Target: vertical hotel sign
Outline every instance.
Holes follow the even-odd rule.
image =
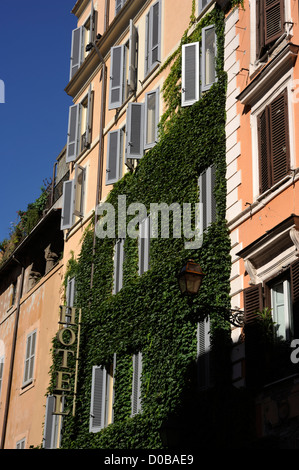
[[[59,323],[61,326],[57,334],[57,338],[60,347],[55,350],[55,354],[60,355],[61,358],[60,365],[56,366],[55,370],[56,380],[55,392],[53,395],[56,399],[55,409],[53,414],[58,415],[68,415],[70,411],[69,409],[66,413],[63,409],[64,399],[66,397],[73,396],[73,401],[72,414],[75,415],[77,385],[80,339],[81,310],[74,307],[60,306],[60,319]],[[70,366],[70,357],[75,357],[75,367]],[[71,378],[73,374],[75,374],[73,387],[71,384]],[[76,323],[76,313],[78,310],[78,320]]]

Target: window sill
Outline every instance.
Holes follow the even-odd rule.
[[[284,177],[279,181],[272,186],[261,194],[256,198],[256,201],[259,202],[271,195],[278,189],[283,185],[293,179],[298,171],[299,173],[299,168],[296,170],[294,170],[294,175],[291,175],[289,174]]]
[[[31,381],[25,384],[22,384],[20,392],[20,396],[21,395],[32,389],[35,385],[35,381],[33,378]]]

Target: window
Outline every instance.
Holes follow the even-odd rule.
[[[72,310],[74,306],[76,293],[76,282],[75,277],[71,277],[73,278],[68,278],[67,282],[66,293],[66,302],[65,319],[65,323],[70,323],[72,320]]]
[[[216,59],[216,37],[215,28],[214,25],[203,28],[202,33],[202,74],[201,78],[202,82],[202,91],[208,90],[216,80],[215,57]]]
[[[198,7],[199,5],[199,14],[200,14],[210,1],[211,0],[199,0]]]
[[[211,347],[210,332],[210,319],[208,316],[206,319],[198,323],[197,328],[197,362],[198,380],[198,384],[199,388],[205,388],[210,386],[210,351]]]
[[[150,216],[149,216],[141,222],[139,228],[138,248],[139,256],[139,275],[143,274],[149,269],[150,265]]]
[[[114,294],[118,293],[121,289],[123,284],[123,272],[124,250],[124,239],[121,239],[116,242],[114,252],[114,275],[113,290],[113,294]]]
[[[199,100],[200,94],[200,70],[199,63],[200,59],[199,42],[187,44],[182,46],[182,96],[181,94],[182,102],[182,106],[188,106],[194,103]]]
[[[259,188],[261,194],[286,176],[290,167],[290,160],[289,139],[288,114],[287,91],[285,90],[264,109],[258,117],[258,133],[259,155]]]
[[[92,370],[91,408],[90,409],[90,423],[89,432],[98,432],[113,422],[113,413],[114,391],[114,378],[116,362],[116,355],[114,355],[113,363],[108,367],[98,366],[94,366]]]
[[[200,210],[199,217],[200,231],[200,235],[208,228],[210,224],[216,221],[216,202],[214,194],[215,180],[215,167],[216,166],[212,165],[199,176],[199,190]]]
[[[82,64],[87,54],[86,49],[87,44],[95,41],[96,33],[96,17],[97,13],[94,9],[92,0],[91,13],[84,25],[74,29],[72,33],[71,55],[70,68],[70,81]]]
[[[14,305],[15,304],[16,296],[17,284],[17,280],[12,283],[12,287],[11,287],[12,289],[10,303],[10,307]]]
[[[25,386],[31,383],[32,383],[33,379],[34,367],[35,360],[36,338],[36,331],[34,331],[27,336],[26,343],[26,351],[24,367],[23,386]]]
[[[290,340],[296,332],[298,335],[298,329],[297,314],[299,302],[299,261],[296,261],[291,264],[289,269],[282,275],[262,284],[260,283],[244,290],[244,300],[245,322],[248,326],[255,323],[257,316],[257,312],[261,311],[266,307],[271,308],[273,321],[275,322],[274,328],[277,336],[285,340]]]
[[[61,415],[54,414],[55,410],[55,406],[56,398],[52,395],[48,395],[46,405],[45,420],[44,429],[43,444],[43,448],[48,449],[56,449],[60,447],[61,438],[61,434],[63,419]]]
[[[133,368],[132,391],[132,413],[131,411],[132,416],[136,415],[137,413],[141,411],[142,407],[141,402],[141,386],[142,364],[142,354],[140,351],[138,354],[134,354],[133,357]]]
[[[70,106],[69,111],[68,131],[67,140],[67,145],[66,162],[68,163],[76,160],[80,153],[90,146],[91,142],[91,127],[92,105],[92,97],[91,84],[88,93],[80,103]]]
[[[152,71],[155,66],[161,62],[161,5],[160,0],[150,8],[149,12],[146,16],[146,27],[145,56],[145,77]]]
[[[268,47],[284,33],[284,0],[256,0],[256,18],[257,32],[256,36],[257,40],[257,58],[260,58],[264,54]]]
[[[159,89],[146,93],[145,100],[145,118],[144,145],[145,150],[154,146],[158,140],[158,133],[159,111]]]
[[[144,154],[144,150],[151,148],[157,143],[158,139],[159,107],[160,91],[158,87],[157,89],[147,93],[145,99],[145,103],[138,103],[132,102],[128,104],[126,127],[126,147],[125,151],[126,155],[126,159],[137,159],[142,158]]]
[[[126,2],[128,0],[115,0],[115,15],[117,15],[120,11]]]
[[[106,185],[112,184],[116,182],[121,178],[123,171],[124,150],[125,134],[125,127],[108,133],[108,142],[107,157],[106,180]]]
[[[25,438],[23,438],[23,439],[17,442],[16,445],[16,449],[25,449]]]
[[[4,356],[0,357],[0,395],[1,397],[1,393],[3,378],[4,362]]]
[[[217,79],[216,72],[216,43],[217,39],[214,25],[210,25],[202,29],[202,37],[201,52],[199,42],[182,45],[182,85],[181,106],[190,106],[199,100],[201,92],[207,91]]]
[[[75,165],[75,176],[73,180],[68,181],[64,182],[63,187],[62,217],[61,220],[61,230],[70,229],[75,222],[75,217],[82,218],[84,213],[85,191],[86,169],[79,165]]]
[[[109,89],[109,110],[119,108],[136,89],[137,81],[137,59],[138,33],[136,28],[134,25],[132,20],[130,20],[130,37],[126,44],[116,46],[111,48],[110,82]]]

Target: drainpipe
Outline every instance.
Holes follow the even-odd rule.
[[[102,189],[103,167],[103,132],[105,120],[106,94],[107,68],[103,58],[99,50],[94,43],[94,48],[99,56],[102,63],[102,84],[101,107],[99,139],[98,167],[97,182],[95,207],[96,209],[102,197]],[[109,21],[109,0],[106,0],[105,5],[105,10],[104,35],[108,27]],[[93,239],[93,258],[95,254],[96,236],[96,226],[98,218],[97,215],[97,209],[95,212],[94,230]],[[94,263],[92,260],[90,286],[92,289],[93,283],[94,267]]]
[[[21,275],[20,284],[17,302],[16,316],[15,320],[13,336],[12,347],[11,352],[9,373],[6,398],[4,414],[1,440],[0,449],[4,449],[4,445],[5,441],[7,426],[9,408],[11,392],[13,372],[16,346],[18,327],[20,312],[20,302],[23,289],[25,269],[19,260],[13,255],[13,259],[21,266]]]

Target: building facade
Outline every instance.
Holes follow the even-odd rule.
[[[74,100],[68,111],[66,145],[56,162],[51,197],[43,218],[0,269],[1,288],[0,357],[0,422],[2,426],[2,448],[95,448],[107,449],[178,448],[254,448],[266,446],[297,448],[299,415],[296,358],[293,353],[298,327],[297,317],[299,290],[298,245],[297,99],[298,3],[287,0],[238,2],[191,0],[78,0],[72,11],[78,21],[71,37],[70,77],[65,91]],[[190,258],[201,266],[205,276],[197,296],[185,297],[179,289],[177,276]]]

